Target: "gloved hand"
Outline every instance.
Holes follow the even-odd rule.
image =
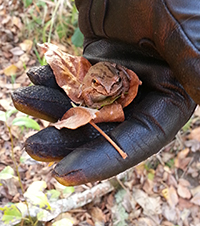
[[[99,61],[111,61],[122,65],[136,72],[142,82],[137,97],[125,110],[126,121],[122,123],[101,123],[100,126],[129,156],[124,160],[108,142],[89,125],[73,130],[63,129],[59,131],[53,127],[49,127],[28,138],[25,144],[25,149],[33,158],[43,161],[61,160],[56,166],[53,173],[56,179],[61,183],[67,185],[75,185],[109,178],[135,165],[156,153],[165,145],[170,142],[181,127],[187,122],[194,110],[196,105],[200,103],[200,0],[194,0],[168,0],[158,1],[152,0],[128,1],[124,2],[120,0],[111,1],[107,0],[77,0],[76,4],[79,11],[79,24],[85,38],[83,55],[93,64]],[[70,108],[70,101],[56,83],[52,72],[48,65],[29,71],[29,76],[36,85],[15,91],[12,96],[15,106],[22,111],[48,120],[55,121],[60,118]]]

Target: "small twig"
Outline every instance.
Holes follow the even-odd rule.
[[[98,184],[91,188],[80,193],[75,193],[68,197],[63,199],[58,199],[57,201],[51,202],[50,201],[51,208],[51,212],[36,206],[32,206],[31,210],[31,215],[32,217],[36,217],[38,213],[39,212],[43,211],[44,213],[41,217],[40,221],[44,221],[46,222],[56,218],[59,215],[68,211],[82,207],[89,203],[90,203],[98,197],[99,198],[109,193],[115,189],[113,185],[109,181],[105,181],[103,182]]]
[[[89,123],[103,136],[107,139],[108,143],[109,141],[110,143],[119,153],[122,157],[124,159],[128,158],[127,157],[127,154],[111,139],[104,131],[100,129],[101,128],[97,126],[93,121],[92,119]]]

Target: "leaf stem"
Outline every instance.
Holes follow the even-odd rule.
[[[102,130],[101,129],[101,128],[96,125],[92,119],[89,123],[103,136],[107,139],[108,143],[109,141],[110,143],[119,153],[122,157],[124,159],[128,158],[127,157],[127,155],[112,139]]]

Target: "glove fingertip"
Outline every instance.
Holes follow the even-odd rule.
[[[61,89],[58,85],[55,78],[54,74],[50,66],[48,65],[44,65],[42,66],[38,66],[30,68],[28,72],[27,71],[27,75],[31,81],[34,85],[40,85],[56,89]]]
[[[58,90],[42,86],[29,86],[31,87],[20,88],[14,91],[11,96],[14,104],[17,109],[25,113],[51,122],[55,122],[63,116],[64,114],[71,106],[69,98]]]
[[[88,182],[88,181],[85,175],[81,169],[77,170],[76,170],[66,173],[68,174],[63,175],[59,175],[55,170],[52,172],[52,176],[61,184],[65,186],[72,186],[84,184]]]

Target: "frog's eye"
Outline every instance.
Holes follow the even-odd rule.
[[[119,77],[117,81],[119,84],[122,80],[121,77]]]
[[[95,85],[99,84],[98,80],[94,79],[92,79],[92,83]]]

